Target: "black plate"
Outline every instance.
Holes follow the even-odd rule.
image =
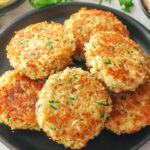
[[[19,19],[11,25],[0,34],[0,74],[4,73],[7,70],[11,68],[8,61],[6,57],[6,53],[5,48],[11,38],[14,34],[14,31],[18,30],[30,24],[38,22],[47,20],[48,21],[54,21],[62,23],[69,17],[69,15],[77,11],[82,7],[95,8],[110,11],[116,15],[122,20],[124,24],[126,24],[131,34],[131,38],[140,44],[141,48],[150,56],[150,31],[148,30],[142,25],[136,21],[132,18],[120,12],[110,8],[103,6],[87,3],[68,3],[64,4],[61,4],[40,9],[31,12],[25,15]],[[62,145],[59,145],[52,141],[48,139],[48,137],[43,132],[24,130],[16,130],[13,132],[10,131],[10,128],[4,125],[0,125],[0,140],[5,144],[11,149],[32,150],[66,150]],[[118,136],[107,130],[103,130],[101,134],[93,140],[91,140],[83,150],[110,150],[130,150],[130,149],[134,150],[138,148],[146,142],[150,137],[150,127],[146,127],[139,132],[134,134],[128,135],[124,135]]]

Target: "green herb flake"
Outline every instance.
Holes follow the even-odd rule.
[[[46,47],[51,49],[52,50],[55,48],[49,43],[51,42],[47,42],[46,45]]]
[[[110,89],[111,90],[113,90],[115,88],[114,84],[111,84]]]
[[[26,124],[26,126],[30,126],[30,124]]]
[[[109,58],[107,62],[104,62],[104,64],[112,64],[110,59]]]
[[[104,109],[101,113],[100,118],[104,118],[105,113]]]
[[[70,100],[74,100],[74,97],[70,97]]]
[[[57,110],[57,108],[55,106],[51,105],[51,108],[55,110]]]
[[[79,78],[76,76],[74,76],[74,79],[77,80]]]
[[[54,131],[58,130],[56,129],[58,128],[54,128]]]
[[[33,106],[36,105],[32,103],[30,104],[29,105],[29,106]]]
[[[107,104],[102,103],[98,101],[96,101],[97,104],[103,106],[110,106],[107,102]]]
[[[72,79],[70,79],[70,83],[72,84]]]
[[[26,44],[26,40],[24,39],[21,40],[21,45],[25,45]]]
[[[45,31],[45,28],[40,28],[40,31]]]
[[[129,53],[131,51],[128,49],[125,50]]]
[[[39,109],[41,107],[41,103],[40,106],[39,104],[37,108]]]
[[[95,44],[94,46],[93,44],[93,48],[96,48]]]
[[[59,77],[58,82],[60,85],[62,81]]]
[[[8,122],[9,121],[11,117],[9,117],[11,116],[7,117]]]
[[[50,103],[54,103],[52,104],[60,103],[60,102],[55,100],[51,100],[51,101],[48,102]]]

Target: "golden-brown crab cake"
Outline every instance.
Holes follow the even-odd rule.
[[[135,92],[124,92],[117,94],[113,94],[112,97],[113,108],[108,121],[105,126],[112,131],[117,134],[128,133],[133,133],[138,131],[142,128],[148,125],[150,125],[150,78],[145,84],[141,85],[137,88]]]
[[[78,12],[70,16],[71,17],[67,20],[66,20],[64,24],[67,29],[71,30],[74,34],[77,41],[77,49],[75,53],[75,58],[78,60],[83,60],[85,59],[84,54],[84,44],[89,41],[91,35],[93,35],[99,31],[114,31],[119,33],[123,35],[128,37],[129,35],[129,33],[125,25],[123,25],[121,21],[115,16],[110,12],[105,11],[101,10],[93,9],[81,8]]]
[[[13,70],[14,71],[8,71],[1,76],[0,79],[0,123],[3,123],[11,127],[12,130],[17,129],[23,129],[40,130],[40,129],[36,120],[35,109],[35,105],[38,99],[38,92],[42,89],[44,82],[42,81],[35,81],[23,76],[20,76],[20,74]]]
[[[130,91],[134,91],[139,85],[144,83],[148,78],[149,66],[149,59],[146,55],[139,47],[135,42],[130,39],[125,37],[120,34],[119,34],[115,32],[110,31],[106,32],[99,32],[93,36],[91,38],[89,42],[90,43],[85,44],[85,48],[86,52],[85,53],[87,66],[90,68],[91,73],[96,75],[97,78],[102,80],[107,86],[111,90],[115,92],[119,92],[128,90]]]
[[[11,66],[13,66],[17,71],[26,76],[32,79],[41,79],[45,78],[54,73],[65,68],[67,66],[72,63],[71,57],[74,53],[76,47],[75,40],[75,39],[72,33],[67,31],[61,24],[53,22],[50,24],[46,22],[41,22],[43,23],[39,23],[27,26],[27,27],[17,32],[10,42],[7,47],[7,56],[9,59]]]
[[[104,86],[89,73],[78,68],[68,68],[63,71],[49,77],[39,95],[39,99],[36,105],[36,113],[38,122],[40,127],[46,132],[49,137],[58,143],[63,144],[67,147],[74,149],[79,149],[85,146],[88,140],[92,139],[99,134],[104,127],[104,123],[106,119],[109,115],[111,111],[111,100]]]

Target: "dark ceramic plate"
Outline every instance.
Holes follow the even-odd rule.
[[[82,7],[95,8],[110,11],[116,15],[123,23],[127,25],[127,27],[131,34],[131,38],[140,44],[141,48],[150,56],[150,32],[142,25],[136,21],[132,18],[122,13],[110,8],[103,6],[93,4],[83,3],[66,3],[57,5],[44,8],[33,11],[23,16],[11,25],[4,31],[0,35],[0,74],[4,73],[7,70],[11,68],[8,61],[6,57],[6,53],[5,48],[11,38],[14,34],[14,31],[18,30],[30,24],[47,20],[48,21],[54,21],[62,23],[69,17],[69,15],[77,11]],[[56,143],[48,139],[45,133],[36,131],[22,130],[16,130],[13,132],[10,131],[10,128],[4,125],[0,125],[0,140],[11,149],[32,150],[66,150],[63,146]],[[93,140],[89,141],[87,145],[83,150],[122,150],[134,150],[138,148],[142,145],[148,140],[150,139],[150,127],[146,127],[139,132],[134,134],[128,135],[125,134],[120,136],[116,135],[109,131],[103,130],[101,134]]]
[[[140,5],[142,9],[146,16],[150,19],[150,14],[145,6],[143,2],[143,0],[139,0]]]

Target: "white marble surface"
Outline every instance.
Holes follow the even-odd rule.
[[[17,8],[13,10],[8,12],[4,17],[0,19],[0,32],[2,31],[17,18],[21,16],[27,12],[28,12],[34,9],[29,3],[28,0],[26,0],[24,3]],[[136,19],[137,20],[150,30],[150,19],[147,18],[141,9],[139,4],[139,0],[132,0],[134,1],[134,5],[135,5],[130,13],[126,15],[129,15]],[[118,2],[118,0],[112,0],[112,4],[111,5],[106,2],[102,3],[105,5],[116,9],[121,11],[120,6]],[[144,145],[138,150],[150,150],[150,141],[149,141]],[[98,3],[99,0],[77,0],[75,1],[85,2]],[[7,147],[0,142],[0,150],[10,150]]]

